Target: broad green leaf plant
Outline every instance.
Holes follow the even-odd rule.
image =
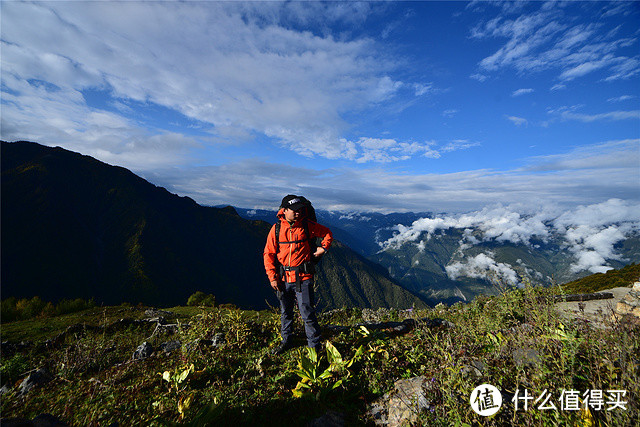
[[[341,386],[346,379],[351,375],[348,369],[362,354],[364,350],[362,346],[359,347],[354,355],[351,359],[344,360],[342,355],[330,341],[325,342],[327,358],[329,366],[324,369],[321,368],[322,359],[313,348],[307,347],[298,351],[298,367],[293,372],[298,375],[300,379],[296,386],[292,391],[293,395],[298,398],[303,397],[315,396],[318,401],[324,394]]]

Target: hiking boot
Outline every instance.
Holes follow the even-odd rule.
[[[278,355],[283,353],[287,350],[293,347],[292,343],[289,341],[282,341],[280,345],[272,350],[271,349],[271,354],[274,355]]]

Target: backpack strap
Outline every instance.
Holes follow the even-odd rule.
[[[277,255],[279,252],[279,238],[281,226],[281,223],[279,219],[278,220],[275,225],[275,230],[276,250],[276,262],[277,260]]]
[[[277,259],[277,255],[279,252],[279,244],[287,244],[302,243],[309,240],[310,250],[310,255],[311,261],[315,264],[318,260],[314,259],[313,254],[318,246],[316,240],[312,239],[310,234],[308,222],[307,218],[302,218],[302,226],[304,233],[305,238],[300,240],[290,241],[280,241],[281,222],[279,220],[275,225],[276,252],[276,261]]]
[[[305,233],[306,238],[309,242],[310,250],[310,257],[311,263],[315,265],[319,262],[320,258],[315,258],[313,255],[316,251],[318,244],[315,238],[311,238],[311,235],[309,229],[308,223],[308,219],[306,218],[304,219],[303,220],[303,226]]]
[[[280,235],[281,223],[277,222],[275,225],[276,251],[279,252],[279,244],[287,244],[302,243],[308,240],[311,240],[307,221],[306,219],[302,219],[302,225],[304,232],[305,238],[303,239],[291,241],[280,241]]]

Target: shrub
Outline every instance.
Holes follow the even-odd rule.
[[[215,307],[215,296],[211,294],[206,294],[200,291],[197,291],[189,297],[187,303],[188,306],[202,306]]]
[[[27,359],[24,355],[20,354],[14,354],[11,358],[3,360],[3,361],[0,367],[0,376],[2,379],[2,383],[10,383],[14,382],[20,378],[24,373],[28,371],[29,367],[29,363]]]
[[[96,305],[93,299],[86,301],[82,299],[68,300],[64,299],[54,305],[53,303],[42,301],[40,297],[36,296],[30,299],[18,299],[11,297],[1,302],[1,322],[9,322],[19,320],[24,320],[40,316],[50,316],[73,313],[94,307]]]

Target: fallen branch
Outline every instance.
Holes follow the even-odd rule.
[[[580,302],[594,300],[610,299],[614,298],[613,293],[609,292],[599,292],[601,293],[580,294],[556,295],[552,298],[554,302],[574,302],[578,301]]]

